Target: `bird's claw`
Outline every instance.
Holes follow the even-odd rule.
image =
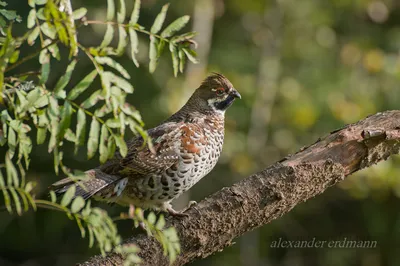
[[[189,209],[193,206],[197,205],[197,202],[193,200],[191,201],[189,201],[188,205],[185,210],[185,211]]]
[[[187,210],[186,209],[183,211],[177,211],[172,208],[173,207],[168,207],[170,208],[167,208],[168,213],[172,216],[179,217],[188,217],[189,215],[183,212]]]
[[[198,204],[197,203],[196,201],[190,201],[187,206],[186,208],[185,208],[181,211],[177,211],[172,208],[173,207],[168,207],[167,209],[168,213],[172,216],[181,217],[187,217],[190,215],[188,214],[184,213],[192,207]]]

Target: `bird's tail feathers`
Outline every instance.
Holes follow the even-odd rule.
[[[85,200],[91,197],[97,193],[102,190],[121,179],[121,178],[113,175],[109,175],[103,172],[98,169],[93,169],[85,172],[86,177],[84,180],[78,181],[72,179],[68,177],[58,181],[52,184],[49,189],[54,191],[58,195],[64,194],[71,186],[75,186],[76,190],[75,191],[75,197],[80,196],[84,198]]]

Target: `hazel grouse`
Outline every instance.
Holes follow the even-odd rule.
[[[216,73],[207,77],[195,91],[184,106],[178,111],[158,126],[147,131],[153,143],[153,150],[149,149],[148,145],[143,145],[143,138],[137,137],[128,142],[128,152],[125,158],[117,152],[114,157],[103,165],[85,172],[89,179],[82,181],[80,185],[68,178],[63,179],[55,183],[50,187],[60,194],[64,193],[70,186],[76,186],[76,196],[81,196],[86,199],[93,197],[94,199],[117,203],[123,205],[133,205],[144,208],[151,208],[166,211],[173,215],[179,215],[180,213],[172,209],[170,202],[189,189],[214,168],[221,153],[224,139],[224,113],[232,104],[236,98],[241,98],[241,96],[228,79],[222,75]]]

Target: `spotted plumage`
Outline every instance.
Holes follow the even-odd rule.
[[[213,74],[205,79],[200,86],[181,109],[157,127],[148,130],[148,134],[152,140],[153,148],[143,144],[143,140],[140,136],[128,142],[128,154],[124,158],[117,152],[114,157],[103,165],[86,172],[89,178],[80,186],[68,179],[64,179],[52,185],[56,192],[63,193],[73,184],[77,187],[76,194],[85,198],[94,197],[95,199],[113,202],[123,205],[133,205],[145,208],[156,208],[176,213],[170,206],[171,201],[189,189],[212,170],[216,164],[221,153],[224,139],[224,113],[236,98],[240,98],[240,94],[235,90],[229,80],[220,74]]]

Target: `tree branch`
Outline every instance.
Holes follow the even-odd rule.
[[[191,216],[183,218],[169,218],[168,223],[177,229],[181,243],[182,251],[174,265],[183,265],[196,259],[206,257],[231,245],[233,239],[249,231],[266,224],[290,211],[296,205],[321,193],[347,176],[361,169],[372,165],[386,159],[391,155],[399,153],[400,147],[400,111],[389,111],[379,113],[335,131],[308,147],[303,148],[298,152],[276,163],[260,172],[246,178],[230,187],[224,188],[204,200],[186,212]],[[163,256],[162,249],[157,241],[151,237],[141,235],[126,241],[138,244],[141,250],[139,254],[143,261],[143,265],[169,265],[168,259]],[[96,256],[80,265],[122,265],[123,260],[119,255],[111,254],[106,257]]]

